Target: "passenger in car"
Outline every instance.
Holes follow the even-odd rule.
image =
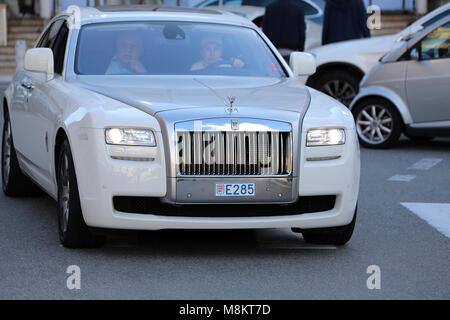
[[[202,40],[201,45],[201,57],[202,59],[198,61],[191,66],[190,71],[197,71],[205,69],[211,67],[222,68],[231,67],[240,68],[244,67],[244,63],[241,59],[232,57],[228,60],[224,60],[222,57],[223,49],[223,43],[220,37],[207,37]]]
[[[147,70],[143,64],[139,60],[140,55],[142,51],[143,45],[142,40],[136,34],[130,33],[123,33],[118,36],[116,43],[116,53],[111,60],[110,64],[104,74],[126,74],[147,73]]]

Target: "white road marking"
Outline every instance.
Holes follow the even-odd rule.
[[[428,170],[435,166],[437,164],[443,160],[440,158],[424,158],[419,161],[415,163],[407,169],[410,170]]]
[[[387,180],[390,181],[394,181],[405,182],[409,182],[416,178],[416,175],[394,175]]]
[[[450,203],[423,203],[405,202],[400,203],[420,218],[424,220],[430,225],[436,229],[450,239]]]

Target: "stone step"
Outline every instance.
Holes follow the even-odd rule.
[[[6,61],[15,61],[15,55],[13,54],[0,54],[0,64]]]
[[[394,14],[382,14],[381,18],[382,20],[393,21],[405,21],[412,22],[416,20],[417,18],[417,16],[410,14],[400,14],[402,15]]]
[[[8,32],[9,34],[14,33],[41,33],[43,29],[43,27],[39,26],[10,26],[12,27],[8,27]]]
[[[11,47],[15,48],[16,40],[12,40],[8,38],[7,46],[10,47]],[[35,41],[33,40],[26,40],[27,48],[30,48],[34,47],[35,43]]]
[[[30,40],[34,41],[37,40],[40,34],[38,33],[8,33],[8,40]]]
[[[15,61],[15,55],[1,55],[0,53],[0,64],[3,64],[1,63],[6,62]]]
[[[8,19],[8,27],[19,26],[35,26],[44,27],[45,21],[42,19]]]
[[[401,29],[397,30],[398,29],[381,29],[379,30],[371,30],[371,36],[391,35],[393,34],[395,34],[402,30]]]
[[[0,64],[0,68],[15,68],[16,63],[14,59],[13,61],[1,61]]]
[[[417,19],[417,17],[413,15],[406,15],[386,14],[381,15],[381,29],[377,30],[372,30],[371,33],[372,36],[386,35],[395,34],[399,32],[405,28]]]
[[[382,28],[398,28],[402,29],[408,26],[409,24],[408,22],[402,21],[387,21],[381,20],[381,24]]]
[[[14,55],[15,53],[15,47],[0,47],[0,55],[5,54],[12,55],[10,54]]]
[[[6,68],[0,67],[0,75],[11,75],[15,73],[16,71],[15,67],[13,68]]]

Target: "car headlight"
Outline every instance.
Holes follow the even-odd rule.
[[[307,147],[316,146],[321,146],[340,145],[345,144],[346,138],[344,129],[332,128],[325,128],[321,129],[312,129],[307,132]]]
[[[155,136],[152,131],[148,129],[126,128],[105,128],[105,139],[107,144],[118,145],[141,146],[156,146]]]

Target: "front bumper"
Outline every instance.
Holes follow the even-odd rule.
[[[113,198],[126,196],[135,197],[148,197],[165,198],[167,191],[167,180],[162,136],[160,132],[155,132],[158,147],[146,150],[147,155],[140,154],[140,158],[152,158],[152,161],[137,161],[125,159],[112,158],[110,149],[104,144],[104,134],[102,129],[83,129],[87,139],[78,139],[76,134],[71,141],[84,220],[88,226],[102,228],[144,230],[175,229],[245,229],[294,227],[304,229],[330,227],[346,225],[352,220],[357,201],[359,186],[359,147],[354,131],[348,132],[347,143],[337,149],[330,147],[330,152],[340,155],[330,160],[308,161],[308,157],[317,154],[317,148],[306,148],[306,134],[302,134],[299,177],[295,181],[295,189],[299,196],[318,196],[335,195],[336,199],[333,209],[318,212],[283,215],[274,212],[274,216],[220,217],[198,217],[193,212],[193,217],[183,216],[169,216],[117,211],[114,206]]]

